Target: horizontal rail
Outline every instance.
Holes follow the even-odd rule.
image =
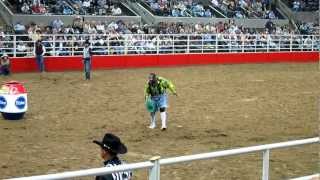
[[[313,175],[305,176],[297,178],[291,179],[289,180],[319,180],[320,178],[320,174],[315,174]]]
[[[92,34],[63,34],[11,35],[5,35],[0,38],[0,53],[7,53],[8,55],[16,57],[34,56],[34,48],[35,40],[41,38],[47,50],[46,56],[68,56],[81,55],[86,38],[90,40],[94,54],[99,55],[124,54],[152,54],[197,53],[237,52],[268,52],[291,51],[320,51],[320,35],[284,35],[246,34],[118,34],[114,35]]]
[[[99,175],[108,174],[116,172],[121,172],[131,170],[150,168],[153,166],[153,163],[147,161],[145,162],[135,163],[129,164],[125,164],[117,166],[107,167],[98,168],[83,170],[66,172],[54,174],[43,175],[26,177],[17,178],[9,179],[12,180],[52,180],[65,179],[78,177],[89,176],[94,176]]]
[[[200,154],[183,156],[171,158],[163,159],[160,160],[160,165],[166,165],[179,163],[197,160],[201,160],[227,156],[243,154],[255,152],[260,151],[275,149],[301,145],[308,144],[317,143],[315,142],[320,142],[320,138],[318,137],[316,138],[312,138],[300,140],[291,141],[272,144],[263,145],[248,147],[241,148],[228,150]]]
[[[161,159],[158,162],[150,161],[120,165],[118,166],[99,168],[89,169],[85,170],[73,171],[61,173],[44,175],[25,177],[9,179],[7,180],[52,180],[72,178],[78,177],[89,176],[93,176],[113,173],[118,172],[148,168],[152,168],[156,166],[173,164],[180,163],[197,160],[209,159],[228,156],[263,151],[274,149],[285,148],[289,147],[302,145],[316,143],[320,143],[320,137],[311,138],[299,140],[270,144],[255,146],[241,148],[207,153],[192,155],[183,156],[171,158]],[[156,177],[155,175],[151,177]]]

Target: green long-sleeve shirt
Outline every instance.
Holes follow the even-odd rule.
[[[171,93],[172,93],[176,94],[176,90],[174,84],[170,81],[167,79],[158,76],[157,78],[157,82],[155,86],[151,86],[148,82],[146,83],[144,93],[146,98],[150,96],[155,96],[160,95],[166,93],[167,88]]]

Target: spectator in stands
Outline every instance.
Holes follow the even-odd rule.
[[[40,72],[44,72],[45,71],[44,58],[45,57],[43,57],[46,52],[46,50],[41,40],[37,40],[35,44],[34,53],[38,67],[38,69]]]
[[[301,1],[299,0],[294,0],[292,10],[295,11],[300,11],[301,9]]]
[[[26,51],[27,53],[27,48],[26,44],[21,41],[18,41],[18,43],[16,49],[17,53],[16,51],[17,55],[15,56],[19,57],[23,57],[27,55]]]
[[[212,17],[212,13],[211,13],[210,9],[206,9],[205,14],[204,12],[204,17]]]
[[[44,4],[41,4],[40,0],[33,0],[33,3],[31,7],[32,13],[37,14],[42,14],[46,13],[46,10],[44,6],[42,5]]]
[[[122,14],[122,11],[120,7],[116,6],[112,6],[112,10],[111,11],[113,16],[118,16]]]
[[[66,40],[65,42],[64,36],[59,36],[56,41],[55,46],[56,50],[55,48],[56,55],[61,56],[68,55],[66,47]]]
[[[68,6],[67,2],[63,1],[62,5],[61,6],[62,10],[62,14],[65,15],[72,15],[73,13],[72,9]]]
[[[180,12],[179,9],[175,8],[172,9],[172,14],[170,14],[174,17],[179,17],[180,16]]]
[[[21,11],[17,11],[25,14],[31,14],[31,9],[29,5],[25,2],[25,4],[24,2],[20,10]]]
[[[10,75],[10,60],[8,55],[7,54],[3,54],[0,61],[0,74],[3,75],[7,76]]]
[[[192,9],[192,14],[197,17],[202,17],[204,16],[204,12],[205,12],[204,8],[201,4],[197,4],[195,2],[192,6],[191,11]]]
[[[270,20],[269,19],[265,25],[266,30],[270,33],[272,33],[273,32],[275,28],[275,24]]]
[[[91,4],[91,1],[89,0],[83,0],[82,4],[82,8],[85,9],[86,12],[89,12]]]
[[[74,20],[73,19],[73,24],[72,26],[75,31],[76,34],[79,34],[83,32],[83,18],[79,17],[81,16],[76,16]]]
[[[54,19],[51,24],[52,28],[58,30],[56,31],[61,31],[61,30],[64,25],[63,21],[61,19],[57,18],[58,19]]]
[[[268,10],[270,11],[266,11],[266,19],[276,19],[275,12],[274,14],[273,10]]]
[[[118,154],[123,154],[127,153],[127,148],[121,141],[119,137],[110,133],[106,133],[104,136],[103,140],[101,141],[94,140],[93,142],[98,145],[99,145],[101,149],[101,154],[100,152],[101,157],[104,161],[104,166],[107,167],[111,167],[123,164],[125,163],[123,161],[119,159]],[[128,171],[124,172],[116,172],[111,174],[96,176],[96,180],[120,180],[118,179],[125,180],[131,180],[132,176],[132,172]]]
[[[254,2],[253,1],[252,8],[253,11],[251,15],[250,13],[250,17],[255,17],[255,16],[259,17],[263,17],[262,16],[264,13],[265,9],[263,7],[262,1],[260,0],[258,0]]]
[[[33,42],[34,40],[34,42],[42,39],[42,35],[41,30],[38,26],[33,32],[32,31],[30,35],[29,33],[29,35],[32,40]]]
[[[153,10],[154,11],[156,15],[161,15],[161,11],[160,6],[158,2],[153,2],[155,3],[150,3],[151,10],[152,8]]]
[[[211,0],[211,2],[213,5],[213,7],[219,7],[220,5],[220,4],[219,0]]]
[[[25,34],[26,32],[26,28],[21,22],[17,22],[16,26],[15,24],[14,27],[15,34]]]

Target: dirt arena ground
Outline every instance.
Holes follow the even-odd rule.
[[[23,82],[28,91],[29,109],[23,120],[15,121],[0,120],[0,179],[44,174],[101,167],[100,150],[92,141],[100,138],[107,132],[118,134],[128,147],[129,153],[121,157],[129,163],[145,161],[156,154],[164,158],[229,149],[319,136],[319,114],[320,76],[317,64],[246,64],[242,65],[221,65],[139,69],[94,71],[91,82],[84,81],[82,72],[36,73],[26,73],[14,74],[8,78],[1,77],[1,81],[16,80]],[[199,180],[228,179],[255,180],[261,178],[261,153],[250,154],[161,167],[161,180]],[[319,144],[271,151],[270,158],[270,179],[284,179],[312,174],[319,171]],[[149,72],[155,72],[171,80],[176,84],[179,96],[169,96],[168,131],[160,132],[160,122],[158,117],[158,129],[148,130],[149,118],[144,106],[143,89]],[[134,180],[147,180],[147,170],[134,171]],[[93,177],[84,177],[76,179],[93,179]]]

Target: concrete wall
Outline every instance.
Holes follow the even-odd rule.
[[[231,18],[210,18],[192,17],[193,18],[187,17],[180,17],[176,18],[170,17],[162,17],[156,16],[155,18],[155,22],[153,23],[166,22],[176,22],[191,23],[195,24],[196,23],[216,23],[221,21],[223,22],[227,22],[230,20],[234,20]],[[267,19],[234,19],[236,24],[238,25],[242,25],[243,27],[260,28],[264,28],[266,23],[269,20]],[[286,19],[282,20],[272,20],[276,25],[280,25],[280,26],[289,24],[289,21]]]

